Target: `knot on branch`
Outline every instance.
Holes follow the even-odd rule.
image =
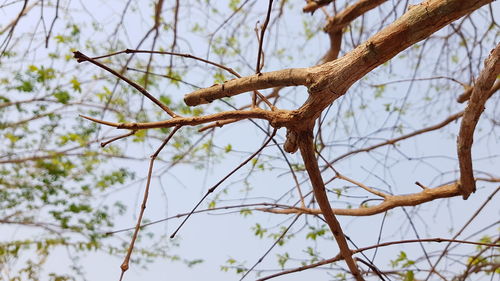
[[[298,137],[297,132],[287,129],[286,138],[286,140],[283,147],[286,152],[294,154],[298,149]]]

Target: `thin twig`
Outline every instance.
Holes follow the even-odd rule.
[[[92,117],[81,115],[79,116],[81,117],[97,123],[121,129],[137,130],[159,128],[167,128],[179,125],[188,125],[192,126],[221,120],[234,119],[240,120],[254,118],[277,122],[280,121],[286,121],[287,113],[290,111],[283,110],[275,111],[275,112],[263,110],[259,108],[256,108],[251,110],[240,110],[223,112],[202,116],[182,117],[178,117],[166,120],[153,122],[141,123],[118,123],[96,119]]]
[[[262,65],[261,64],[261,58],[263,50],[263,45],[264,37],[267,26],[269,22],[271,13],[273,0],[269,0],[269,2],[265,21],[261,28],[261,33],[259,39],[259,46],[257,59],[256,68],[256,74],[260,74]]]
[[[60,0],[57,0],[55,10],[56,10],[55,15],[52,21],[49,29],[45,39],[45,48],[48,48],[49,40],[52,33],[53,28],[57,19],[58,19],[59,15],[59,10]],[[43,4],[43,1],[42,2]]]
[[[339,173],[318,151],[316,151],[321,159],[333,170],[338,178],[349,182],[360,187],[369,192],[375,195],[379,196],[383,198],[387,198],[392,195],[386,194],[388,193],[381,192],[365,185],[362,183],[355,180],[349,178]]]
[[[234,169],[218,182],[207,191],[206,193],[199,201],[194,207],[191,211],[171,235],[170,238],[174,238],[176,234],[189,218],[196,210],[201,203],[205,200],[208,195],[215,191],[218,186],[219,186],[227,179],[261,152],[269,143],[273,138],[275,135],[278,129],[274,129],[273,133],[271,135],[261,147],[249,157]]]
[[[496,244],[476,242],[470,241],[451,239],[437,238],[427,238],[423,239],[402,240],[398,241],[386,242],[354,250],[353,249],[353,253],[358,253],[377,248],[394,245],[421,242],[433,242],[440,243],[445,242],[466,244],[482,246],[493,247],[500,247],[500,244]],[[335,257],[311,264],[288,270],[284,271],[258,279],[257,281],[263,281],[267,280],[284,275],[302,271],[309,269],[336,262],[342,260],[342,256],[339,254],[335,256]]]
[[[273,203],[268,203],[264,202],[262,203],[258,203],[244,204],[228,206],[217,207],[206,209],[194,211],[193,214],[201,213],[210,212],[221,210],[225,210],[238,208],[239,209],[251,207],[266,206],[279,207],[286,208],[290,206]],[[143,229],[149,226],[153,225],[173,219],[181,218],[187,216],[192,212],[187,212],[185,213],[180,213],[176,215],[161,219],[149,222],[141,225],[140,228]],[[112,235],[118,233],[129,231],[135,229],[135,227],[131,227],[112,231],[108,231],[103,233],[105,235]]]
[[[134,130],[133,130],[128,133],[120,136],[115,137],[105,142],[101,142],[100,146],[103,147],[104,147],[110,143],[111,143],[117,140],[128,137],[129,136],[133,135],[137,132]]]
[[[149,166],[147,180],[143,200],[140,211],[135,228],[128,250],[123,262],[120,267],[121,269],[120,281],[123,279],[124,274],[129,268],[129,264],[132,252],[140,229],[142,219],[146,208],[146,204],[148,199],[151,180],[154,162],[156,158],[161,151],[167,144],[174,135],[182,126],[176,126],[175,128],[167,137],[156,151],[151,157]]]
[[[365,148],[354,150],[341,155],[337,157],[333,160],[328,163],[333,164],[334,163],[351,155],[362,152],[368,152],[377,148],[388,145],[394,145],[398,142],[418,135],[436,130],[441,128],[447,125],[463,116],[464,112],[462,111],[451,115],[441,122],[439,123],[413,132],[393,139],[388,140],[372,146]]]
[[[261,28],[261,33],[259,37],[258,35],[258,44],[259,42],[258,51],[256,66],[256,74],[260,74],[261,73],[261,69],[263,66],[263,45],[264,37],[267,26],[269,22],[271,13],[273,0],[269,0],[269,3],[265,21]],[[254,95],[252,97],[252,107],[256,107],[257,97],[257,93],[258,92],[254,91]],[[261,98],[262,100],[262,96],[260,96]],[[268,100],[266,99],[264,98],[264,100]]]
[[[286,234],[290,229],[296,222],[300,216],[302,214],[298,214],[288,226],[274,242],[270,248],[265,252],[251,268],[247,270],[243,276],[241,277],[239,281],[242,281],[257,265],[263,261],[263,260],[279,242],[283,239]]]
[[[500,192],[500,187],[497,187],[495,191],[491,193],[488,197],[483,203],[475,212],[471,217],[462,227],[453,237],[452,239],[456,239],[465,229],[466,227],[470,225],[484,208],[494,197],[499,190]],[[429,279],[433,272],[435,272],[437,266],[443,257],[447,254],[448,250],[451,245],[451,242],[446,245],[446,246],[436,261],[431,267],[430,271],[425,280],[425,281],[429,280]]]
[[[178,117],[178,115],[173,112],[170,108],[154,97],[145,89],[136,83],[127,78],[123,75],[119,73],[105,65],[99,62],[95,59],[89,57],[78,51],[73,52],[75,60],[76,58],[79,63],[86,61],[90,62],[111,73],[117,77],[133,87],[144,95],[161,108],[168,114],[173,118]]]

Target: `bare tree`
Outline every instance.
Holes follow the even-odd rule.
[[[153,25],[136,47],[117,51],[114,47],[105,55],[91,56],[81,49],[73,53],[77,62],[92,64],[117,80],[115,85],[128,85],[142,95],[139,112],[147,111],[146,98],[159,109],[158,120],[141,122],[139,113],[133,120],[122,115],[118,122],[99,116],[80,115],[93,122],[128,132],[111,139],[102,146],[141,133],[155,141],[162,139],[150,158],[143,199],[126,253],[121,268],[121,281],[128,269],[140,230],[152,223],[143,223],[154,173],[154,165],[161,152],[182,136],[203,139],[225,129],[220,127],[238,126],[249,120],[260,130],[265,138],[262,145],[208,190],[190,212],[176,215],[184,219],[170,237],[175,236],[190,216],[204,212],[231,209],[259,211],[268,214],[293,216],[291,223],[276,235],[272,245],[252,267],[236,266],[243,279],[254,270],[277,244],[284,241],[295,224],[309,225],[311,219],[326,224],[338,247],[338,256],[312,260],[299,266],[258,279],[263,280],[344,261],[350,279],[361,280],[372,277],[387,281],[396,278],[431,280],[435,278],[465,280],[470,274],[497,275],[499,260],[492,250],[499,246],[497,233],[479,242],[459,237],[499,190],[498,155],[491,153],[485,157],[493,166],[484,166],[472,152],[474,135],[480,136],[476,143],[491,142],[498,148],[498,96],[500,68],[500,45],[493,1],[426,0],[415,5],[382,1],[306,1],[303,11],[307,17],[320,20],[329,43],[318,64],[305,67],[264,71],[284,50],[273,46],[280,33],[280,20],[286,17],[290,2],[269,0],[265,5],[250,1],[231,1],[225,19],[215,30],[207,31],[209,55],[205,57],[178,51],[184,34],[179,31],[184,10],[194,9],[194,4],[176,1],[168,11],[172,19],[167,25],[162,18],[166,3],[160,0],[155,3]],[[272,168],[282,163],[294,186],[281,197],[256,203],[198,209],[225,181],[247,165],[245,181],[255,172],[256,162],[266,158],[272,159]],[[490,195],[452,237],[422,237],[415,221],[420,205],[453,197],[473,200],[480,181],[482,191]],[[383,215],[382,226],[388,212],[396,209],[402,211],[412,232],[417,239],[381,242],[382,225],[375,245],[360,248],[345,233],[337,216],[364,216]],[[420,142],[429,135],[437,139],[451,134],[456,142],[454,155],[435,155],[432,149],[420,156],[409,156],[410,149],[401,146],[411,141]],[[416,243],[422,248],[423,257],[412,261],[403,253],[394,260],[392,271],[373,261],[379,247]],[[413,162],[430,167],[432,174],[405,172],[414,178],[419,191],[408,192],[390,175],[394,165]],[[184,104],[177,104],[153,91],[155,81],[160,77],[198,89],[184,95]],[[462,259],[464,272],[443,270],[442,263],[455,245],[476,245],[479,250],[452,259]],[[243,52],[230,38],[242,38],[247,30],[240,25],[251,21],[254,11],[260,20],[255,29],[254,52]],[[194,76],[189,68],[180,76],[182,64],[192,66],[207,65],[214,71],[215,84],[209,87],[197,86],[198,82],[189,82]],[[166,169],[195,155],[200,142],[193,142]],[[157,48],[162,26],[172,31],[168,50]],[[424,243],[448,243],[441,251],[428,252]],[[147,55],[145,63],[136,68],[130,67],[133,57]],[[157,55],[169,56],[166,75],[159,71],[166,65],[157,63]],[[11,32],[29,7],[27,2],[10,28]],[[296,102],[290,93],[307,93],[303,102]],[[477,124],[491,127],[485,135],[478,135]],[[492,219],[483,231],[491,231],[499,222]],[[294,163],[290,155],[300,151],[301,163]],[[325,231],[314,229],[310,237],[325,236]],[[115,98],[112,92],[104,105],[106,111]],[[319,31],[306,26],[305,38]],[[228,34],[225,43],[216,34],[221,30]],[[216,11],[217,4],[208,2],[203,7]],[[339,207],[334,196],[347,202],[345,207]],[[261,237],[264,232],[259,224],[254,232]],[[206,143],[209,151],[215,150],[211,139]],[[3,42],[5,51],[11,39],[10,34]],[[289,260],[287,255],[278,261],[282,266]],[[239,73],[246,68],[255,74],[244,75]],[[366,251],[375,251],[373,259],[366,257]],[[148,38],[151,48],[140,48]],[[129,77],[131,73],[141,75],[138,81]],[[232,57],[238,58],[239,66],[229,62]],[[340,267],[338,279],[347,278]],[[356,172],[346,172],[347,168],[354,165]],[[458,121],[459,128],[448,128]],[[278,156],[264,155],[271,150]],[[227,109],[221,109],[213,104],[220,104]],[[465,109],[457,109],[467,101]]]

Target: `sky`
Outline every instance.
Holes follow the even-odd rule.
[[[237,212],[222,211],[193,215],[183,227],[178,236],[179,247],[174,247],[168,252],[190,260],[203,259],[203,263],[190,268],[178,261],[156,260],[145,268],[132,265],[124,280],[240,280],[238,275],[220,270],[229,258],[245,262],[245,266],[252,266],[273,243],[272,239],[257,239],[252,229],[258,223],[275,231],[282,225],[288,225],[294,216],[259,214],[245,217]],[[263,143],[265,136],[250,121],[238,125],[229,125],[216,131],[213,141],[220,151],[230,143],[235,153],[209,163],[201,170],[188,165],[180,165],[164,173],[166,163],[158,163],[149,198],[145,219],[153,221],[189,211],[209,188]],[[446,127],[446,134],[430,134],[415,141],[404,142],[397,148],[416,160],[404,161],[392,160],[393,155],[383,148],[374,156],[386,155],[390,164],[389,172],[372,154],[362,154],[336,166],[342,173],[366,181],[370,184],[394,188],[399,195],[420,191],[415,181],[429,182],[442,180],[438,171],[448,169],[454,165],[448,158],[455,155],[455,141],[453,133],[459,129],[459,122]],[[293,2],[293,8],[287,9],[282,20],[273,27],[265,45],[268,50],[283,50],[284,58],[270,51],[266,58],[265,72],[288,67],[306,67],[316,64],[328,46],[328,37],[324,34],[315,35],[307,44],[298,39],[307,33],[299,5]],[[215,55],[216,41],[208,53],[207,37],[191,34],[194,22],[203,28],[214,30],[228,15],[227,9],[220,8],[225,16],[212,13],[209,17],[201,16],[208,11],[182,4],[180,14],[183,23],[179,27],[177,51],[222,61],[246,75],[252,74],[257,49],[253,33],[245,34],[239,46],[246,57],[221,58]],[[449,199],[404,209],[411,214],[416,214],[413,221],[422,237],[450,237],[484,201],[493,190],[491,185],[480,184],[473,200]],[[395,83],[387,87],[387,96],[380,100],[366,98],[370,111],[359,116],[356,122],[342,120],[329,128],[328,138],[339,147],[329,151],[330,158],[348,149],[350,133],[375,131],[383,125],[389,128],[397,118],[393,115],[376,115],[388,106],[396,106],[404,93],[411,93],[408,103],[418,104],[420,97],[415,97],[426,85],[418,84],[411,86]],[[274,170],[251,174],[251,189],[246,195],[244,179],[250,168],[245,167],[222,186],[228,192],[220,194],[220,205],[264,202],[271,198],[278,198],[294,186],[284,163],[279,161]],[[388,213],[386,221],[382,214],[368,217],[338,217],[345,232],[359,248],[375,244],[383,222],[381,241],[391,241],[415,236],[403,210],[397,209]],[[91,1],[65,1],[64,7],[82,19],[90,17],[102,25],[97,29],[89,23],[81,28],[83,33],[95,31],[89,44],[81,45],[79,51],[98,56],[90,46],[96,42],[105,42],[119,19],[125,1]],[[309,240],[305,236],[307,232],[299,232],[283,246],[276,246],[257,268],[264,275],[275,272],[266,270],[277,269],[276,256],[288,252],[293,258],[305,258],[304,248],[311,245],[324,259],[337,255],[337,245],[330,239]],[[118,280],[122,259],[99,253],[89,253],[76,263],[84,265],[85,276],[90,280]],[[127,14],[117,36],[123,39],[123,48],[134,48],[151,23],[151,3]],[[104,200],[122,200],[129,208],[129,214],[116,220],[115,230],[134,226],[144,187],[144,180],[115,191]],[[408,132],[442,120],[460,105],[444,106],[444,102],[433,104],[426,116],[425,109],[410,111],[413,116],[405,116],[404,123]],[[385,82],[412,75],[407,63],[414,64],[411,60],[402,62],[395,59],[388,66],[359,83]],[[362,90],[353,89],[350,97],[343,98],[326,116],[333,122],[345,117],[350,108],[356,109],[363,103]],[[415,244],[379,249],[374,263],[383,268],[389,268],[388,262],[404,250],[415,258],[422,256],[419,246]],[[496,196],[461,237],[465,237],[498,218],[500,201]],[[214,68],[198,65],[185,78],[197,85],[211,86]],[[220,34],[226,35],[238,29],[251,30],[257,21],[264,21],[253,13],[249,13],[243,22],[235,18],[228,27],[221,28]],[[128,152],[143,158],[152,154],[159,142],[153,141],[144,147],[124,140],[120,145]],[[293,108],[307,97],[305,88],[285,90],[283,107]],[[289,275],[274,280],[329,279],[327,270],[319,269]],[[486,139],[473,149],[479,159],[498,152],[499,142]],[[139,180],[147,174],[147,161],[112,160],[110,166],[126,164],[135,171]],[[70,266],[71,258],[62,250],[53,254],[47,263],[47,270]],[[147,228],[159,235],[170,235],[180,222],[178,218]],[[28,32],[39,24],[39,13],[24,18],[18,32]],[[165,88],[165,92],[179,100],[193,88],[182,85],[178,88]],[[1,26],[15,14],[19,4],[0,9]],[[52,50],[52,42],[48,50],[35,43],[32,60],[37,61]],[[498,165],[498,158],[477,161],[478,169],[490,170],[493,165]],[[280,155],[274,144],[264,149],[265,162]],[[158,46],[168,48],[172,33],[162,33]],[[417,77],[428,77],[432,64],[427,60]],[[426,49],[430,57],[438,55],[430,42],[420,47]],[[265,9],[265,1],[250,1],[256,11]],[[311,30],[321,26],[323,18],[315,14]],[[303,225],[306,220],[319,227],[318,222],[302,215],[297,225]],[[376,12],[364,19],[378,24],[381,20]],[[459,87],[439,93],[441,99],[450,99],[450,93]],[[67,16],[61,15],[55,30],[62,29]],[[440,249],[443,245],[425,244],[427,251]],[[18,228],[11,235],[30,234],[29,230]],[[155,59],[154,64],[168,65],[168,58]],[[227,107],[221,102],[210,105],[209,110]],[[299,155],[288,155],[293,163],[301,163]],[[332,205],[346,207],[345,200],[339,198]],[[45,9],[45,18],[54,17],[53,9]],[[87,64],[84,75],[91,76],[93,66]],[[171,16],[172,5],[169,1],[164,16]],[[242,104],[249,97],[238,97],[232,102]],[[366,170],[388,180],[384,184]],[[281,128],[278,138],[282,143],[285,133]],[[102,134],[114,134],[113,130],[103,129]],[[495,2],[493,11],[500,11],[499,4]],[[138,242],[139,247],[148,243],[145,239]],[[120,234],[119,238],[128,241],[127,235]],[[341,188],[341,184],[333,184],[331,188]],[[207,199],[206,207],[216,194]],[[444,179],[457,175],[441,175]],[[88,91],[99,86],[89,85]],[[295,226],[290,233],[298,232]],[[252,275],[245,280],[255,280]]]

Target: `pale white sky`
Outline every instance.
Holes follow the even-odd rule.
[[[190,268],[179,262],[157,260],[145,269],[132,265],[123,280],[239,280],[235,274],[223,272],[219,268],[230,258],[246,262],[244,266],[251,267],[272,244],[272,239],[257,239],[250,228],[258,223],[266,227],[289,224],[292,216],[257,214],[245,218],[237,213],[221,215],[215,213],[193,215],[179,234],[180,247],[173,248],[171,253],[187,259],[204,259],[203,263]],[[237,154],[223,158],[203,172],[183,164],[161,175],[162,186],[156,178],[152,185],[145,218],[155,220],[189,211],[209,187],[242,161],[249,154]],[[387,180],[397,194],[419,192],[415,181],[430,182],[437,174],[436,169],[449,170],[454,168],[454,162],[442,157],[423,161],[393,162],[388,173],[373,156],[364,154],[335,166],[342,172],[359,180],[366,180],[369,184],[385,186],[365,170],[371,170]],[[314,65],[328,47],[327,35],[319,34],[308,44],[299,40],[303,27],[299,4],[294,4],[294,10],[286,10],[285,17],[274,29],[267,45],[268,49],[283,49],[292,59],[288,65],[271,56],[266,59],[266,71],[289,67],[302,67]],[[425,204],[414,209],[407,207],[407,212],[418,211],[414,219],[422,238],[451,237],[450,228],[454,226],[455,230],[463,224],[492,191],[491,185],[478,184],[479,190],[467,201],[457,198]],[[93,1],[84,1],[87,11],[81,9],[83,1],[72,1],[68,8],[84,17],[91,15],[103,25],[103,31],[97,30],[91,38],[96,42],[102,42],[114,27],[126,1]],[[286,169],[254,174],[251,181],[253,189],[248,195],[247,203],[270,201],[262,198],[277,198],[293,187],[293,182]],[[276,255],[288,252],[292,258],[307,258],[304,248],[308,246],[315,247],[325,259],[338,254],[335,242],[322,240],[315,243],[305,239],[306,232],[301,232],[282,247],[275,247],[256,270],[277,269]],[[239,125],[230,125],[216,131],[214,143],[221,148],[230,143],[235,151],[253,152],[260,146],[265,136],[250,122]],[[455,153],[454,139],[451,133],[458,130],[458,123],[447,127],[449,134],[433,134],[420,138],[418,142],[410,141],[401,143],[398,149],[415,157],[439,155],[454,157]],[[360,247],[376,244],[383,215],[360,218],[339,217],[346,234]],[[83,264],[88,280],[118,280],[122,258],[112,258],[101,253],[90,253],[76,263]],[[358,118],[358,130],[366,133],[379,129],[387,116],[375,114],[384,110],[384,104],[398,99],[406,92],[408,84],[389,86],[388,98],[382,100],[370,100],[370,113]],[[138,12],[128,12],[119,36],[125,38],[126,48],[133,48],[151,24],[151,6],[149,2]],[[402,211],[398,209],[390,212],[383,228],[382,241],[415,238]],[[179,43],[176,51],[203,56],[207,53],[207,42],[202,38],[189,34],[190,25],[179,26]],[[422,256],[419,245],[411,245],[387,247],[379,250],[375,265],[389,270],[389,260],[394,259],[401,250],[407,251],[411,259]],[[242,180],[249,168],[243,168],[242,172],[230,178],[220,189],[228,188],[228,195],[221,195],[226,201],[217,206],[238,204],[238,199],[244,197]],[[129,210],[136,214],[142,199],[143,181],[116,193],[106,200],[119,199],[129,206]],[[487,207],[461,238],[498,219],[500,202],[497,196]],[[181,6],[181,22],[201,22],[207,29],[217,27],[222,17],[214,16],[206,20],[200,16],[207,11]],[[396,61],[390,66],[396,74],[387,76],[381,71],[371,75],[366,83],[391,81],[403,76],[410,77],[411,68]],[[441,121],[449,112],[443,107],[437,118],[422,122],[424,115],[406,116],[404,123],[410,128],[417,129]],[[288,275],[273,280],[302,280],[307,279],[330,280],[325,270],[319,269]],[[213,69],[201,65],[185,79],[201,85],[210,86]],[[340,110],[344,115],[346,108],[359,106],[359,100],[347,96],[334,107],[327,117],[334,121]],[[47,270],[69,266],[68,257],[64,251],[58,251],[47,261]],[[157,234],[170,235],[180,222],[179,218],[147,228]],[[241,46],[251,67],[255,64],[253,34],[244,39]],[[474,147],[476,158],[498,153],[498,141]],[[141,157],[151,154],[156,147],[142,147],[122,141],[120,145]],[[28,31],[36,25],[40,16],[35,13],[22,21],[18,31]],[[335,141],[345,140],[351,135],[340,125],[327,134]],[[237,58],[223,62],[245,74],[251,74],[252,70]],[[304,87],[293,91],[285,91],[285,100],[302,100],[307,96]],[[116,229],[135,226],[135,215],[130,214],[117,220]],[[147,162],[126,162],[135,170],[139,179],[147,173]],[[178,89],[171,87],[164,91],[179,99],[192,89],[182,86]],[[491,170],[492,165],[498,165],[498,159],[477,162],[477,169]],[[14,15],[8,8],[0,10],[1,26]],[[418,77],[431,77],[432,64],[423,65]],[[171,40],[169,32],[164,32],[158,46],[166,48]],[[414,97],[420,90],[416,84],[408,103],[416,102],[420,97]],[[280,156],[275,147],[268,147],[264,151],[266,155]],[[66,18],[62,16],[55,24],[55,31],[63,28]],[[252,29],[257,19],[250,14],[245,22]],[[267,1],[251,1],[252,5],[265,9]],[[339,145],[339,149],[330,151],[330,158],[348,148]],[[437,55],[437,49],[427,45],[429,56]],[[443,245],[425,244],[427,250],[439,249]],[[313,16],[320,27],[323,21],[318,12]],[[47,52],[40,45],[36,61]],[[288,155],[292,162],[300,163],[299,155]],[[377,11],[367,19],[379,23]],[[95,56],[89,48],[82,46],[78,50]],[[364,93],[354,89],[350,94],[358,98]],[[337,207],[346,207],[339,199],[331,203]],[[93,28],[89,25],[82,27],[83,36]],[[158,58],[158,64],[167,64],[168,58]],[[302,225],[304,220],[313,221],[313,217],[301,217]],[[83,68],[90,72],[94,66],[88,64]],[[14,234],[25,233],[25,229],[16,229]],[[494,11],[500,11],[498,3],[493,3]],[[125,162],[112,160],[113,165],[121,165]],[[156,171],[160,171],[165,164],[158,163]],[[286,267],[294,267],[299,264],[289,262]],[[285,133],[282,128],[279,133],[282,141]],[[385,154],[387,150],[383,148],[375,153]],[[256,276],[252,274],[245,280],[254,280]],[[213,105],[225,108],[221,102]],[[456,95],[444,92],[447,97]],[[148,241],[138,241],[139,246]],[[374,252],[366,252],[369,258]],[[263,272],[263,276],[275,272]],[[210,58],[218,60],[213,53]],[[309,188],[307,182],[302,189]],[[234,99],[240,101],[249,97]],[[458,109],[464,106],[452,105]],[[390,120],[386,127],[393,125]],[[283,106],[295,106],[290,103]]]

